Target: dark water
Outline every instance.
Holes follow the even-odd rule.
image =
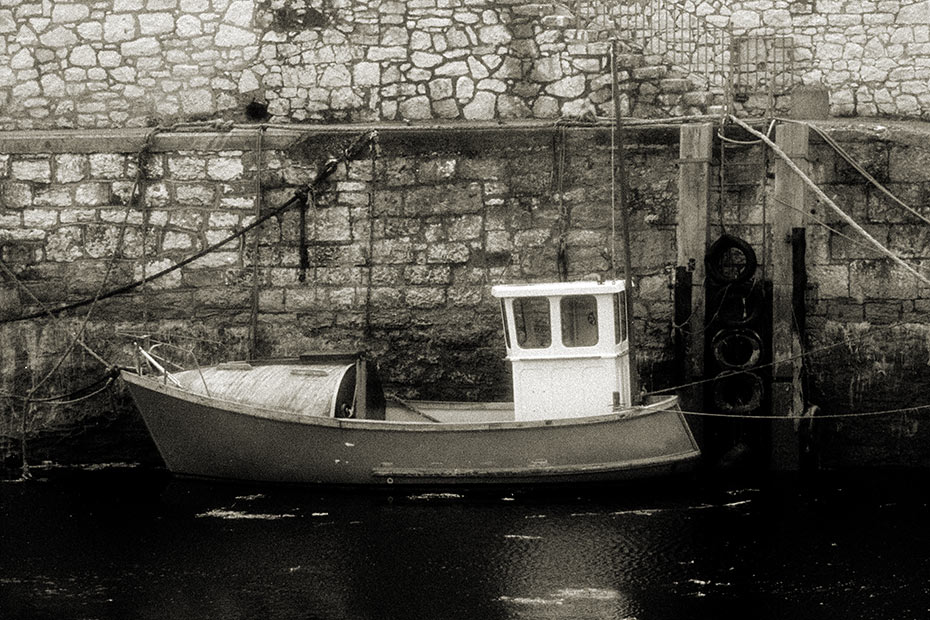
[[[259,489],[172,480],[159,470],[139,468],[41,469],[30,482],[0,482],[0,619],[54,618],[365,619],[622,618],[683,620],[692,618],[897,619],[930,617],[930,529],[927,476],[902,473],[711,486],[706,483],[648,489],[612,489],[596,494],[456,496],[448,494],[398,495],[330,494],[294,489]]]

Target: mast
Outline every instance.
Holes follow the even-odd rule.
[[[633,305],[635,291],[632,276],[629,221],[627,198],[628,192],[625,165],[621,107],[620,102],[618,64],[619,48],[620,44],[619,39],[613,38],[611,51],[612,93],[614,108],[614,118],[612,146],[612,194],[617,197],[618,209],[612,204],[612,214],[619,211],[620,226],[623,245],[623,278],[626,284],[626,293],[623,297],[627,324],[630,373],[630,393],[632,406],[640,404],[640,394],[638,369],[635,361],[636,343],[633,316]],[[616,274],[615,248],[616,240],[612,239],[611,266]]]

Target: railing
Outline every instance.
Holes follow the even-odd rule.
[[[790,32],[762,28],[739,33],[715,25],[675,0],[569,0],[565,5],[578,20],[578,28],[611,31],[622,39],[634,53],[642,54],[647,65],[664,65],[684,73],[699,87],[723,92],[729,105],[740,104],[756,109],[774,110],[778,103],[778,97],[789,92],[796,82],[794,43]]]

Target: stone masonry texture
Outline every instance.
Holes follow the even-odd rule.
[[[248,357],[253,285],[257,283],[257,354],[262,357],[295,355],[311,351],[368,347],[381,366],[384,382],[408,396],[500,399],[510,392],[497,302],[489,294],[493,283],[558,279],[558,251],[563,245],[570,278],[611,276],[610,137],[607,129],[559,129],[431,131],[404,128],[380,132],[377,151],[343,164],[312,197],[303,216],[307,233],[301,245],[301,208],[292,208],[214,252],[127,294],[102,301],[91,310],[86,339],[107,358],[132,365],[132,342],[145,333],[181,348],[180,364]],[[5,319],[87,298],[167,268],[251,223],[256,216],[285,203],[359,132],[269,132],[259,153],[255,131],[238,130],[227,134],[157,134],[146,148],[145,132],[123,131],[120,137],[79,138],[44,144],[32,138],[6,142],[0,158],[0,258],[16,274],[0,283],[0,312]],[[636,309],[637,328],[647,345],[640,355],[649,385],[668,385],[670,300],[666,265],[675,259],[675,163],[677,128],[639,131],[630,155],[636,167],[631,204],[644,292]],[[31,374],[49,367],[91,309],[83,307],[54,321],[44,318],[1,326],[0,374],[5,391],[19,393],[29,385]],[[68,362],[95,376],[100,370],[96,361],[81,353]],[[258,196],[257,170],[261,169],[261,202]]]
[[[500,399],[510,397],[497,304],[488,292],[493,283],[557,279],[559,247],[563,247],[570,279],[611,275],[610,134],[605,128],[490,128],[452,129],[396,128],[380,132],[377,148],[343,164],[313,196],[303,216],[307,232],[301,245],[300,208],[292,208],[215,252],[130,293],[67,313],[59,320],[40,319],[0,326],[0,372],[4,392],[20,393],[53,364],[87,316],[85,341],[112,362],[132,365],[132,343],[147,335],[168,344],[181,364],[248,357],[252,308],[257,309],[257,355],[265,357],[368,346],[389,388],[409,397]],[[259,151],[256,130],[237,129],[227,133],[158,133],[147,142],[144,130],[85,135],[32,132],[4,142],[0,154],[0,257],[17,278],[6,275],[0,286],[0,317],[8,318],[82,299],[169,267],[230,235],[287,200],[361,132],[321,128],[315,131],[268,129]],[[866,247],[849,239],[838,218],[811,202],[808,232],[808,325],[811,348],[823,351],[809,358],[810,397],[826,414],[876,410],[925,401],[929,292]],[[627,130],[634,269],[641,284],[634,322],[643,347],[637,357],[647,390],[675,384],[671,276],[676,259],[678,129],[668,126]],[[836,123],[827,129],[875,177],[924,214],[930,203],[928,135],[906,124]],[[811,161],[814,178],[879,240],[919,265],[930,261],[925,224],[886,200],[824,143],[812,140]],[[920,411],[820,425],[823,463],[927,463],[927,427]],[[724,228],[752,242],[766,270],[768,246],[761,224],[771,221],[771,185],[759,145],[729,144],[727,161],[759,165],[726,168],[725,187],[710,207],[713,237]],[[69,356],[70,381],[100,374],[100,363],[79,350]],[[93,414],[93,406],[67,416],[59,409],[37,412],[29,420],[39,428]],[[15,437],[20,421],[15,411],[4,417],[0,434]],[[259,295],[253,307],[255,268]],[[64,377],[58,391],[74,388]],[[711,178],[721,178],[717,160]]]
[[[248,104],[257,104],[252,117],[275,122],[478,120],[612,114],[608,37],[619,32],[624,42],[620,64],[624,111],[642,116],[695,114],[720,109],[733,42],[757,42],[741,54],[754,67],[786,60],[791,76],[758,77],[748,97],[765,97],[767,80],[826,89],[834,115],[889,115],[926,118],[930,112],[930,2],[788,0],[624,3],[576,2],[570,6],[514,0],[491,2],[480,0],[136,0],[6,0],[0,7],[0,129],[134,127],[217,118],[245,120]],[[630,33],[619,13],[648,11],[647,24]],[[646,34],[652,43],[645,49],[634,35]],[[699,42],[681,52],[685,40]],[[699,67],[688,57],[705,58]]]
[[[0,318],[7,319],[81,300],[165,269],[238,232],[294,195],[367,127],[380,128],[376,148],[340,166],[304,209],[291,209],[193,263],[125,294],[62,316],[0,325],[0,390],[22,395],[55,364],[77,334],[113,363],[132,365],[132,342],[156,337],[185,365],[248,357],[253,333],[258,356],[291,355],[318,349],[370,347],[388,386],[410,397],[498,399],[510,395],[497,310],[488,288],[497,282],[557,279],[561,255],[571,278],[612,275],[611,132],[589,121],[614,115],[610,37],[622,34],[617,64],[621,114],[641,118],[788,113],[798,89],[823,94],[833,118],[830,131],[872,175],[924,215],[930,214],[930,153],[930,2],[897,0],[789,0],[646,2],[475,0],[1,0],[0,5],[0,260]],[[930,293],[849,235],[844,223],[812,203],[808,231],[808,322],[810,346],[827,352],[808,364],[811,398],[826,414],[877,410],[926,401]],[[643,349],[636,354],[647,390],[674,384],[672,295],[677,233],[677,126],[630,126],[626,135],[634,266],[641,292],[633,316]],[[756,144],[715,144],[713,234],[727,230],[750,240],[767,266],[772,163]],[[897,209],[823,143],[811,141],[813,178],[878,240],[921,268],[930,263],[926,223]],[[820,425],[824,464],[874,463],[929,464],[926,411]],[[110,406],[102,395],[91,408],[37,408],[25,422],[18,404],[0,413],[0,457],[4,438],[96,417]],[[75,343],[63,368],[42,390],[65,394],[101,370],[99,361]],[[130,410],[124,393],[116,409]]]

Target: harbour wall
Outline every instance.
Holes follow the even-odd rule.
[[[469,127],[379,127],[373,141],[362,126],[234,129],[226,132],[127,130],[80,132],[6,132],[0,141],[0,255],[5,269],[0,290],[0,380],[6,396],[34,393],[33,407],[24,415],[23,401],[9,397],[0,416],[0,435],[10,438],[62,428],[94,428],[101,420],[136,415],[118,386],[75,405],[49,407],[37,402],[50,395],[73,393],[105,374],[107,364],[133,365],[133,342],[163,343],[159,350],[182,365],[234,358],[288,356],[316,350],[365,349],[379,364],[386,386],[403,397],[505,399],[511,395],[497,304],[488,291],[497,282],[531,281],[612,276],[616,214],[612,209],[611,134],[608,127],[570,127],[539,124],[492,125]],[[928,464],[926,410],[906,408],[924,404],[930,351],[930,290],[857,241],[837,217],[811,201],[807,229],[808,395],[822,416],[901,408],[896,414],[816,422],[816,448],[822,465]],[[636,357],[646,391],[676,385],[673,279],[677,260],[679,127],[631,126],[625,131],[633,262],[638,285],[634,327],[643,346]],[[925,128],[893,123],[845,123],[826,128],[872,175],[922,213],[930,206],[930,161]],[[815,180],[886,246],[919,266],[930,258],[927,224],[896,208],[823,142],[812,137],[810,161]],[[722,175],[717,158],[711,176],[718,184],[707,211],[712,238],[724,230],[747,239],[759,253],[763,278],[772,242],[762,234],[772,215],[772,162],[757,144],[728,150]],[[279,207],[325,171],[332,171],[307,197],[240,236],[236,234]],[[179,268],[115,297],[104,293],[173,267]],[[96,297],[106,297],[48,319],[42,312]],[[183,261],[212,246],[214,250],[188,264]],[[347,161],[342,154],[352,145],[363,144]],[[35,312],[38,318],[8,322]]]
[[[620,33],[624,51],[617,57],[624,114],[648,117],[720,112],[727,83],[747,84],[747,106],[765,109],[768,95],[777,95],[776,107],[784,112],[795,87],[821,88],[834,115],[890,115],[926,119],[930,113],[930,35],[928,2],[773,0],[746,2],[542,2],[462,0],[101,0],[94,2],[7,0],[0,9],[0,129],[101,128],[141,127],[218,118],[234,121],[256,119],[274,122],[360,122],[441,119],[474,120],[612,115],[609,38]],[[742,111],[742,100],[731,96],[730,105]]]

